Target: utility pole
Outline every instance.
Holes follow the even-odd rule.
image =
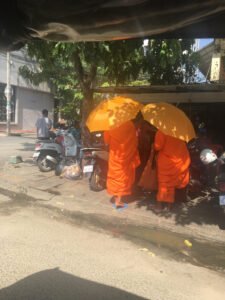
[[[10,129],[11,115],[11,102],[12,90],[10,82],[10,70],[11,66],[10,57],[10,52],[7,52],[7,79],[5,91],[5,95],[7,100],[6,109],[6,132],[9,137],[10,133]]]

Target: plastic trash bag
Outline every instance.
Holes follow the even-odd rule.
[[[61,175],[61,177],[64,177],[71,180],[75,180],[80,178],[82,173],[82,171],[78,163],[76,163],[74,164],[69,166],[65,166]]]

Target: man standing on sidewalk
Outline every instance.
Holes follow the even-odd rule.
[[[48,118],[48,111],[47,109],[43,109],[42,113],[42,117],[38,118],[35,125],[37,129],[37,136],[39,139],[43,139],[51,137],[50,136],[50,128],[51,130],[53,123],[51,122],[53,121]]]

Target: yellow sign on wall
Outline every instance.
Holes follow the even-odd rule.
[[[213,81],[218,81],[220,80],[220,76],[221,60],[221,55],[219,54],[213,54],[211,65],[211,69],[210,80]]]

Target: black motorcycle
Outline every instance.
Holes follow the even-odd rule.
[[[87,146],[81,149],[82,164],[83,176],[89,178],[89,186],[92,191],[103,191],[106,187],[106,183],[108,168],[108,161],[109,153],[104,143],[103,134],[102,132],[96,132],[91,134],[91,138]]]
[[[215,194],[219,199],[219,204],[225,212],[225,152],[217,156],[212,150],[207,148],[203,149],[199,146],[198,142],[194,142],[189,145],[190,156],[191,158],[190,175],[190,179],[189,190],[190,192],[198,190],[204,190],[204,189],[208,190],[211,194]]]

